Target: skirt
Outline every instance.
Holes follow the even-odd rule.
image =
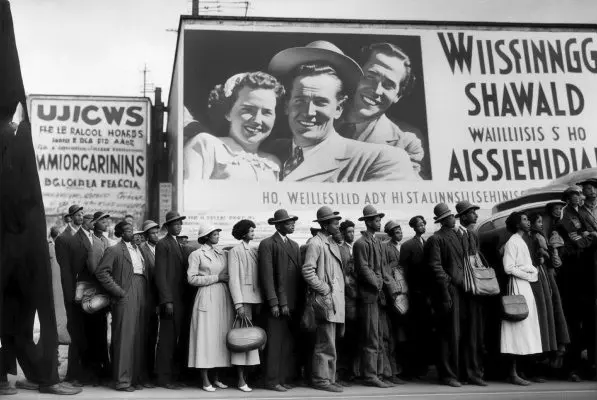
[[[245,366],[258,365],[260,364],[259,351],[260,350],[256,349],[245,353],[231,353],[231,364],[238,366]],[[242,305],[245,306],[245,310],[247,318],[254,324],[255,324],[253,317],[253,311],[257,305],[255,304],[246,304],[246,303]],[[237,321],[236,326],[240,325],[240,321]]]
[[[522,321],[514,322],[502,320],[501,329],[500,352],[504,354],[523,355],[538,354],[543,352],[538,314],[536,303],[530,283],[524,280],[512,276],[510,284],[514,285],[514,293],[519,294],[524,296],[529,310],[529,314],[527,318]]]

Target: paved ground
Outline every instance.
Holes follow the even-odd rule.
[[[256,389],[252,393],[246,394],[233,388],[207,393],[198,388],[189,388],[178,391],[171,391],[164,389],[147,389],[131,393],[123,393],[105,388],[85,388],[83,393],[74,397],[68,397],[75,399],[194,399],[198,398],[218,400],[231,399],[263,399],[267,400],[306,399],[389,399],[407,399],[475,400],[479,399],[498,400],[513,399],[528,400],[532,399],[543,400],[574,400],[597,399],[597,382],[574,383],[562,382],[550,382],[543,384],[538,384],[525,388],[502,383],[493,383],[488,387],[463,386],[462,388],[452,388],[426,383],[411,383],[398,388],[386,389],[381,389],[359,386],[348,388],[341,394],[336,394],[305,388],[297,388],[285,393],[280,393]],[[56,399],[56,396],[45,395],[34,392],[21,391],[18,395],[7,397],[5,399]]]

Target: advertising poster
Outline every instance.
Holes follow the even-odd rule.
[[[46,212],[48,216],[65,214],[71,204],[79,204],[87,212],[101,211],[109,213],[113,218],[121,218],[130,213],[138,220],[142,219],[145,211],[147,192],[146,172],[147,142],[150,125],[150,100],[143,98],[134,98],[32,95],[29,99],[33,141],[35,148],[39,174]]]
[[[429,231],[433,232],[433,206],[442,201],[453,207],[461,199],[480,205],[480,216],[487,216],[494,204],[519,197],[524,190],[544,186],[572,172],[597,167],[597,121],[593,114],[597,104],[597,33],[574,30],[428,26],[254,21],[187,21],[183,21],[176,72],[182,90],[177,91],[179,106],[175,135],[178,139],[176,174],[178,208],[188,216],[186,229],[191,232],[200,222],[222,227],[222,242],[232,242],[231,226],[242,217],[255,220],[259,239],[274,231],[266,222],[279,207],[299,217],[296,236],[306,239],[318,208],[326,204],[356,223],[364,205],[372,204],[389,218],[401,220],[406,236],[411,232],[406,221],[419,213],[427,218]],[[260,71],[276,77],[276,81],[259,74],[246,74]],[[333,72],[312,72],[332,65]],[[285,87],[282,95],[276,82]]]

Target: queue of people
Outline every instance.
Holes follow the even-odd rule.
[[[297,218],[281,208],[268,221],[273,233],[253,247],[256,223],[249,220],[238,221],[231,232],[238,244],[228,249],[218,245],[221,228],[201,225],[196,245],[182,245],[178,239],[185,216],[169,211],[160,237],[160,225],[146,220],[138,232],[124,219],[115,225],[116,244],[110,245],[105,235],[108,215],[99,211],[91,215],[75,205],[70,208],[71,225],[55,239],[71,340],[66,381],[73,387],[110,383],[116,390],[129,392],[157,386],[175,390],[194,384],[209,392],[227,388],[231,381],[242,392],[250,392],[255,385],[282,393],[300,384],[336,393],[353,384],[387,388],[434,376],[444,385],[458,387],[464,384],[486,386],[488,376],[524,386],[554,378],[575,381],[594,377],[594,313],[589,300],[594,298],[597,237],[597,179],[589,179],[563,192],[563,201],[548,203],[546,214],[514,212],[505,220],[509,235],[498,245],[502,263],[493,266],[500,277],[502,295],[515,294],[523,297],[529,314],[521,320],[504,319],[490,304],[496,297],[479,296],[469,291],[464,281],[467,258],[480,255],[481,244],[475,229],[478,207],[466,201],[456,204],[455,211],[441,202],[432,210],[439,230],[428,236],[424,216],[415,216],[408,222],[415,236],[402,243],[403,233],[399,222],[391,219],[382,224],[385,214],[368,205],[358,219],[366,226],[356,241],[355,224],[327,205],[316,210],[311,238],[302,247],[291,239]],[[262,327],[268,336],[264,349],[235,354],[228,349],[226,335],[244,322]],[[107,339],[107,314],[111,314],[111,344]],[[498,351],[492,351],[491,336],[499,339]],[[500,373],[491,372],[490,364],[504,366]]]

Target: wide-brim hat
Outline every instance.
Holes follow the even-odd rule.
[[[384,232],[389,235],[390,235],[393,230],[398,227],[401,227],[398,221],[399,220],[391,220],[387,222],[384,227]]]
[[[267,69],[273,74],[280,77],[288,74],[301,65],[311,63],[323,63],[328,64],[334,68],[342,80],[345,86],[353,89],[357,85],[363,75],[363,71],[357,62],[343,53],[337,46],[327,41],[319,40],[310,43],[303,47],[295,47],[286,49],[279,52],[271,59]]]
[[[84,220],[93,221],[94,217],[94,215],[92,214],[85,214],[83,217]]]
[[[444,219],[454,215],[447,204],[444,203],[440,203],[434,207],[434,220],[436,223],[441,221]]]
[[[274,217],[268,219],[268,223],[269,225],[273,225],[284,222],[292,220],[297,221],[298,217],[293,215],[289,215],[287,211],[284,209],[279,209],[274,213]]]
[[[597,178],[588,178],[576,184],[579,186],[583,186],[589,184],[595,187],[597,187]]]
[[[81,210],[83,210],[83,207],[78,205],[71,205],[68,210],[68,214],[65,215],[68,216],[72,216],[76,213]]]
[[[479,206],[475,205],[474,205],[468,201],[464,200],[465,201],[458,202],[455,207],[456,209],[456,217],[459,217],[467,213],[468,211],[473,210],[479,210],[480,208]]]
[[[357,219],[360,221],[362,221],[369,218],[373,218],[378,216],[382,219],[385,215],[385,213],[379,213],[372,205],[368,205],[363,208],[363,216]]]
[[[545,206],[546,211],[551,209],[552,207],[557,205],[564,206],[566,205],[566,202],[564,201],[559,200],[557,201],[552,201],[548,202]]]
[[[159,228],[159,225],[155,222],[152,220],[147,220],[143,222],[142,227],[142,231],[145,232],[146,232],[151,229],[156,227]]]
[[[170,223],[175,221],[182,220],[186,219],[186,216],[181,216],[178,212],[174,211],[169,211],[166,215],[165,221],[162,225],[166,225]]]
[[[322,222],[330,220],[338,220],[343,218],[339,216],[340,213],[336,211],[333,211],[330,207],[326,206],[322,206],[317,210],[316,219],[312,221],[315,222]]]
[[[145,232],[141,230],[137,230],[133,232],[133,235],[143,235]]]
[[[201,238],[207,236],[213,232],[216,231],[221,231],[222,229],[216,227],[211,225],[200,225],[199,227],[198,234],[198,238]]]
[[[110,216],[109,214],[99,211],[95,213],[94,212],[92,223],[94,224],[100,220],[105,218],[109,218]]]
[[[566,201],[569,197],[570,195],[575,194],[581,195],[582,194],[582,190],[579,187],[575,186],[571,186],[567,188],[566,188],[562,194],[561,200]]]

